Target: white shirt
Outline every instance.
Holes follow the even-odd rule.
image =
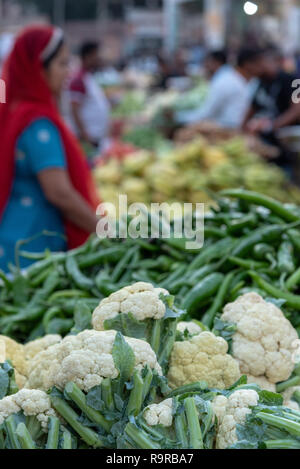
[[[199,108],[192,111],[185,111],[177,114],[177,121],[183,124],[189,124],[207,120],[216,122],[220,126],[227,128],[239,128],[242,124],[248,110],[250,106],[253,93],[252,89],[253,85],[252,82],[248,82],[240,73],[231,66],[225,65],[218,70],[211,81],[209,93],[205,103]]]
[[[79,113],[81,119],[84,125],[90,139],[95,142],[99,142],[99,146],[103,146],[108,136],[110,121],[110,114],[111,108],[109,102],[100,86],[97,83],[92,73],[85,72],[81,72],[78,76],[73,79],[69,87],[67,94],[66,120],[75,135],[79,136],[79,131],[73,117],[71,109],[71,103],[76,102],[80,104]]]

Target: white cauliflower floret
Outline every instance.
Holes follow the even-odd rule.
[[[294,367],[292,356],[294,351],[293,345],[298,338],[298,334],[291,324],[285,317],[281,310],[273,304],[265,301],[262,297],[255,293],[248,293],[229,304],[224,308],[224,312],[221,318],[223,321],[236,323],[237,327],[237,332],[233,335],[232,350],[232,355],[239,361],[241,372],[244,374],[261,377],[265,377],[270,383],[276,383],[288,379],[292,372]]]
[[[164,316],[166,311],[166,307],[163,301],[159,298],[161,294],[166,295],[170,295],[167,291],[160,288],[156,288],[152,285],[147,283],[140,282],[124,288],[114,293],[107,298],[103,300],[95,310],[93,314],[92,323],[95,330],[102,331],[104,330],[104,323],[106,320],[115,318],[118,314],[122,313],[127,314],[131,313],[136,319],[142,321],[146,319],[162,319]]]
[[[225,449],[237,442],[238,440],[236,432],[236,425],[245,423],[247,415],[251,413],[250,407],[253,407],[257,405],[259,401],[259,396],[255,390],[237,390],[227,398],[223,396],[217,396],[212,403],[214,412],[218,420],[218,426],[216,442],[216,449]]]
[[[172,425],[173,421],[172,408],[173,404],[173,400],[174,399],[170,398],[158,404],[152,404],[145,410],[144,414],[144,418],[146,422],[149,426],[154,426],[161,425],[165,427],[169,427]]]
[[[189,340],[180,342],[175,342],[171,356],[168,379],[170,387],[175,388],[198,381],[206,381],[209,387],[215,387],[221,389],[227,388],[236,382],[240,377],[240,372],[238,362],[228,355],[228,344],[223,338],[215,336],[213,333],[205,331]]]
[[[49,417],[57,415],[52,408],[50,398],[45,392],[38,390],[34,390],[22,389],[16,394],[3,398],[0,402],[0,425],[11,415],[23,411],[25,416],[36,416],[42,427],[43,431],[47,432]]]
[[[116,369],[112,355],[112,351],[116,335],[116,331],[106,331],[102,332],[93,330],[87,330],[75,336],[68,336],[60,342],[52,346],[35,356],[31,362],[26,387],[33,389],[41,389],[46,391],[55,386],[62,390],[68,382],[72,381],[82,389],[86,391],[100,384],[104,378],[109,378],[113,379],[118,377],[118,370]],[[162,372],[154,352],[149,344],[141,340],[125,337],[126,342],[129,344],[133,351],[136,359],[135,368],[141,370],[147,365],[161,374]]]
[[[55,334],[51,335],[47,335],[42,338],[32,341],[24,345],[25,358],[30,361],[31,360],[39,353],[43,351],[48,349],[51,346],[55,344],[60,342],[63,338],[59,335]]]
[[[191,335],[197,335],[201,333],[202,331],[201,327],[197,324],[194,322],[190,322],[180,321],[177,326],[177,330],[182,333],[183,333],[186,331]]]

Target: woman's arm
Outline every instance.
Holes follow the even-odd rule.
[[[78,227],[90,233],[96,232],[97,219],[95,213],[80,194],[74,189],[66,170],[57,168],[43,170],[38,173],[37,177],[47,200],[55,206],[62,212],[64,216]]]

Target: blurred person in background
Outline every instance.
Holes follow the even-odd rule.
[[[163,89],[167,89],[169,85],[170,80],[173,78],[181,78],[186,76],[186,69],[184,57],[184,50],[178,50],[175,54],[172,60],[166,58],[162,53],[157,56],[158,66],[158,74],[159,78],[156,84],[156,86]]]
[[[191,124],[203,121],[208,121],[213,122],[219,126],[226,128],[238,128],[241,126],[251,102],[252,90],[252,79],[257,76],[260,56],[259,50],[244,49],[239,52],[236,67],[229,65],[227,61],[227,55],[226,51],[213,51],[208,54],[205,61],[205,67],[207,76],[211,79],[209,92],[206,100],[202,106],[194,111],[184,112],[177,113],[177,121],[181,124]]]
[[[244,123],[244,129],[249,132],[255,134],[260,135],[267,143],[278,146],[281,150],[281,157],[275,161],[281,166],[290,166],[292,155],[282,145],[276,136],[276,132],[284,127],[298,125],[300,124],[300,104],[293,103],[292,96],[295,90],[293,83],[297,76],[284,71],[282,66],[283,62],[283,57],[279,50],[274,47],[270,47],[264,50],[259,71],[259,83],[253,99],[252,104]]]
[[[79,71],[71,78],[67,94],[67,107],[66,120],[72,130],[82,143],[90,145],[100,151],[104,150],[108,146],[110,125],[110,114],[111,110],[109,102],[95,77],[95,73],[101,68],[101,62],[99,52],[99,44],[96,42],[86,42],[81,45],[80,52],[81,66]]]
[[[97,222],[95,211],[98,202],[96,193],[86,161],[76,140],[59,115],[58,104],[63,86],[68,73],[68,65],[69,57],[62,30],[52,27],[39,26],[26,29],[17,38],[13,49],[4,66],[3,77],[7,85],[6,105],[0,105],[0,135],[1,147],[0,170],[0,268],[6,271],[9,263],[14,262],[16,242],[32,238],[26,249],[32,252],[42,252],[48,249],[52,251],[61,251],[74,248],[84,243],[90,234],[95,231]],[[45,231],[56,233],[56,236],[38,236]],[[25,260],[20,266],[25,267],[31,262]]]

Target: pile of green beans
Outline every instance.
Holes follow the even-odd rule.
[[[120,240],[91,238],[84,246],[67,253],[46,253],[34,255],[37,261],[24,273],[13,267],[13,279],[1,272],[0,277],[0,334],[5,334],[24,342],[51,333],[67,334],[74,325],[73,315],[75,308],[83,304],[93,310],[104,297],[125,286],[138,281],[147,282],[166,289],[175,296],[179,306],[187,311],[187,318],[196,318],[210,328],[225,305],[246,292],[254,291],[266,298],[277,302],[300,333],[300,208],[296,206],[286,206],[274,200],[256,193],[242,190],[227,190],[220,194],[215,208],[210,210],[205,217],[205,243],[203,248],[194,251],[186,249],[186,239],[132,239]]]

